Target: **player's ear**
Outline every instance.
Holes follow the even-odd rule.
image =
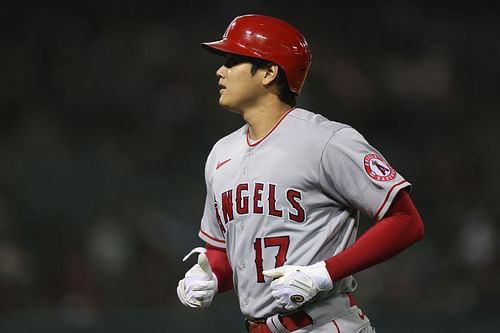
[[[263,84],[267,86],[268,85],[269,85],[277,78],[279,70],[279,66],[275,64],[273,64],[264,69]]]

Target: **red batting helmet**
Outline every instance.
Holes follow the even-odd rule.
[[[299,94],[305,80],[312,58],[308,45],[303,35],[295,28],[285,21],[272,17],[260,15],[243,15],[235,18],[228,26],[221,40],[212,42],[206,42],[201,44],[203,47],[212,52],[219,53],[231,53],[261,59],[275,63],[281,67],[285,72],[289,87],[295,94]]]

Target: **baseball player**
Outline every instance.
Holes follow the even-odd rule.
[[[253,333],[304,332],[344,333],[375,332],[370,322],[352,297],[357,284],[352,274],[388,259],[423,237],[423,223],[408,193],[411,186],[361,134],[351,127],[295,106],[311,62],[311,53],[303,35],[286,21],[258,14],[235,17],[219,41],[202,43],[203,48],[224,58],[224,63],[216,72],[220,89],[219,104],[225,109],[241,114],[246,125],[216,142],[207,159],[205,169],[207,195],[199,235],[206,247],[194,249],[191,253],[198,253],[198,261],[178,284],[177,293],[181,302],[188,307],[201,308],[209,306],[216,294],[231,289],[235,291],[249,331]],[[375,224],[357,239],[359,213],[372,217]]]

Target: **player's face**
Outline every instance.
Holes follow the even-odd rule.
[[[261,76],[258,69],[253,75],[251,72],[252,64],[243,58],[235,56],[227,55],[225,63],[215,72],[219,80],[220,92],[219,99],[219,104],[226,109],[237,112],[242,112],[247,108],[252,106],[258,103],[258,98],[264,92],[261,80]]]

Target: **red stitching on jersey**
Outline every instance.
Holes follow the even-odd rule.
[[[338,333],[340,333],[341,332],[335,320],[332,321],[332,322],[335,326],[337,330]]]
[[[212,240],[225,244],[225,240],[220,240],[216,238],[215,238],[207,233],[200,229],[200,233],[201,233]]]
[[[378,216],[380,213],[383,207],[384,207],[388,200],[392,191],[398,186],[406,182],[407,184],[407,181],[405,180],[403,180],[398,183],[393,185],[390,189],[386,195],[386,196],[383,202],[377,211],[375,215],[375,217],[378,221]]]
[[[280,119],[273,127],[264,137],[257,141],[252,144],[251,142],[250,144],[249,133],[249,129],[247,129],[246,138],[247,143],[250,147],[254,147],[258,145],[259,144],[271,134],[278,126],[282,121],[289,113],[295,109],[295,107],[294,107],[285,112],[285,113]]]

